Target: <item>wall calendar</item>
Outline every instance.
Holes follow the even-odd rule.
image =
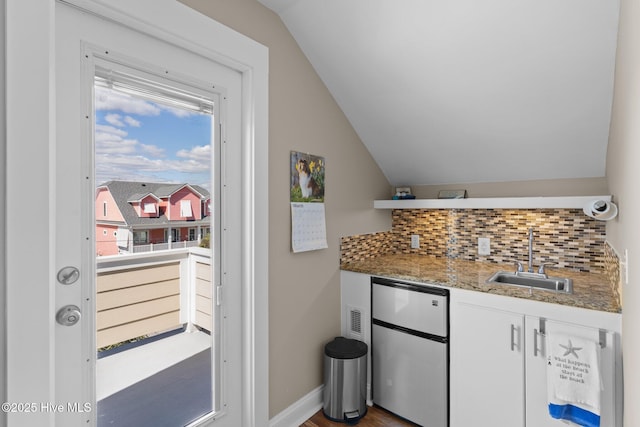
[[[293,253],[327,248],[324,196],[325,161],[323,157],[292,151],[291,150],[290,163],[291,178],[290,185],[291,219],[292,229],[292,249]]]

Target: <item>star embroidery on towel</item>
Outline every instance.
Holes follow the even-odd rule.
[[[575,359],[579,359],[579,357],[577,353],[576,352],[580,350],[582,350],[582,348],[573,346],[571,341],[569,338],[567,346],[560,344],[558,345],[564,349],[565,349],[565,354],[564,352],[563,356],[567,356],[571,354],[577,358]]]

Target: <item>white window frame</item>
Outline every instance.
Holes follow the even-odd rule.
[[[193,211],[191,201],[191,200],[186,199],[188,200],[181,200],[180,203],[180,216],[183,217],[188,218],[193,217]]]
[[[134,230],[133,233],[133,240],[134,244],[148,244],[149,242],[149,234],[150,236],[149,230]],[[139,237],[143,232],[144,234],[144,241],[140,241]]]
[[[153,202],[149,203],[143,203],[143,213],[148,213],[148,214],[152,213],[153,214],[157,214],[157,204]]]

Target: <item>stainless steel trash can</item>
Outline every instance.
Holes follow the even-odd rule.
[[[325,345],[324,352],[324,389],[323,412],[325,417],[333,421],[342,422],[353,424],[357,423],[367,412],[366,397],[367,356],[368,348],[367,344],[361,341],[341,337],[337,337]]]

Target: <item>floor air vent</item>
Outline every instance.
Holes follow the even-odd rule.
[[[356,339],[363,340],[362,321],[362,310],[354,307],[348,306],[348,331],[349,337]]]

